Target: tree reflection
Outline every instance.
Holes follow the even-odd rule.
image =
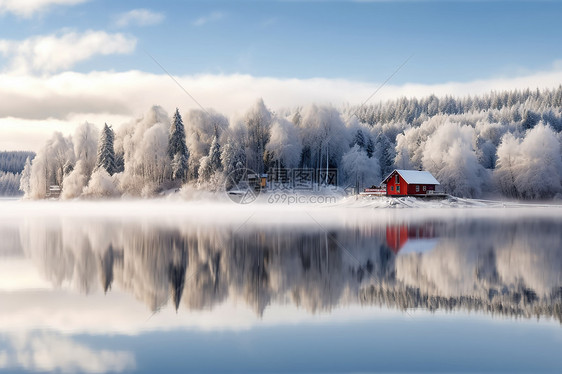
[[[559,223],[551,221],[468,221],[408,223],[403,221],[393,225],[357,224],[350,227],[335,227],[326,232],[321,229],[288,228],[282,229],[210,227],[188,227],[141,222],[63,220],[53,223],[38,218],[26,220],[19,229],[24,254],[33,260],[43,275],[55,285],[71,284],[83,293],[110,292],[113,286],[130,293],[154,312],[171,303],[175,309],[201,310],[210,309],[228,299],[247,303],[260,317],[271,303],[292,303],[313,313],[349,304],[378,305],[397,309],[424,308],[432,311],[472,310],[517,317],[553,317],[562,322],[562,234]],[[406,252],[402,250],[406,242],[410,246]]]

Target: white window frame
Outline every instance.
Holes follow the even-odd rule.
[[[400,183],[399,176],[397,173],[395,176],[395,183],[398,184]]]
[[[397,185],[396,188],[396,192],[400,192],[400,185]]]
[[[423,188],[424,193],[427,189],[427,186],[424,185]]]
[[[416,185],[416,192],[419,192],[420,190],[420,186],[418,185]]]

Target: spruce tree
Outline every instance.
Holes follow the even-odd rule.
[[[222,170],[221,154],[221,150],[217,135],[215,135],[211,144],[209,155],[210,161],[209,159],[210,163],[213,173],[214,172]]]
[[[365,149],[368,157],[371,158],[373,155],[375,151],[375,145],[371,137],[372,136],[368,136],[367,145],[366,143]]]
[[[172,179],[177,179],[186,180],[188,173],[188,168],[189,152],[186,143],[186,138],[184,125],[178,109],[176,107],[176,112],[175,112],[170,130],[169,140],[167,153],[172,163]]]
[[[115,164],[114,139],[114,133],[112,128],[106,123],[101,133],[100,138],[98,145],[98,150],[97,157],[96,168],[103,168],[107,171],[109,175],[114,175],[116,167]]]
[[[188,169],[188,159],[184,156],[179,153],[176,153],[173,158],[172,161],[171,165],[172,169],[172,179],[175,180],[184,180],[186,177],[186,173]]]
[[[209,150],[209,154],[201,159],[199,173],[199,180],[206,182],[210,181],[212,176],[217,172],[222,170],[221,152],[219,143],[218,142],[218,137],[219,136],[215,135],[212,142]]]
[[[358,129],[356,133],[352,145],[351,143],[351,147],[355,144],[357,144],[361,149],[365,149],[366,145],[365,138],[363,133],[361,129]]]

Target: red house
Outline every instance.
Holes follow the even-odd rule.
[[[386,184],[386,192],[387,196],[411,196],[431,194],[435,191],[435,187],[440,184],[433,176],[432,174],[426,171],[404,170],[395,170],[382,181]]]

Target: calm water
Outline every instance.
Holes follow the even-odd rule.
[[[28,204],[8,202],[0,215],[0,370],[7,372],[272,372],[549,372],[562,373],[562,212],[561,208],[503,209],[381,210],[339,209],[283,210],[178,204],[138,206],[134,203],[80,204]]]

